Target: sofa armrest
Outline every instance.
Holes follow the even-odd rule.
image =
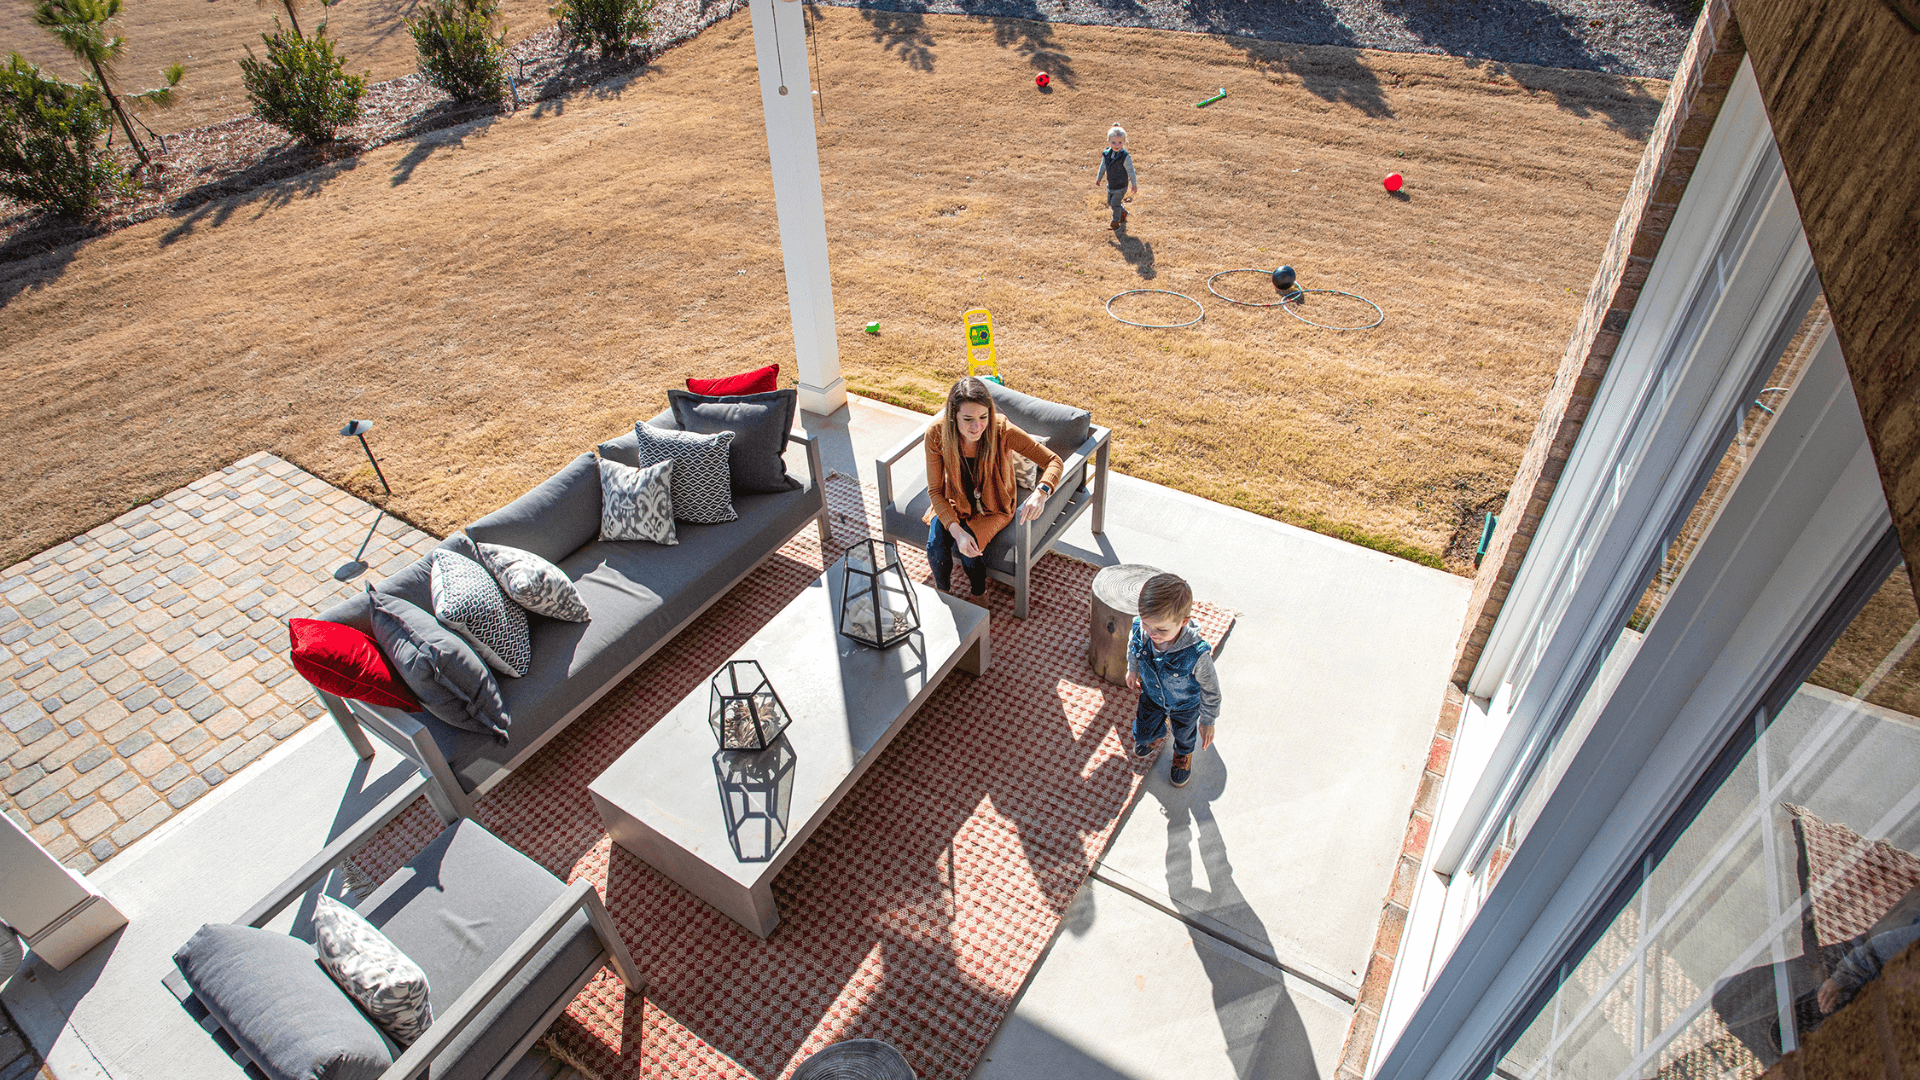
[[[789,430],[787,437],[788,442],[801,443],[805,450],[810,480],[813,486],[822,490],[825,478],[819,437],[813,433]]]
[[[876,460],[876,483],[878,499],[883,515],[893,503],[893,484],[891,470],[892,466],[926,438],[924,428],[904,439]]]
[[[469,987],[445,1014],[437,1015],[426,1031],[382,1075],[382,1080],[410,1080],[424,1073],[438,1056],[563,927],[576,911],[584,909],[608,953],[617,976],[628,986],[636,991],[643,988],[622,940],[612,930],[612,923],[591,883],[584,879],[572,883]]]
[[[305,893],[381,829],[410,807],[426,788],[429,779],[423,774],[414,772],[401,786],[316,855],[273,891],[256,903],[236,921],[258,929],[279,914],[286,906]]]

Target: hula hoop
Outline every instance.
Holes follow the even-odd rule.
[[[1204,318],[1204,306],[1197,300],[1190,296],[1169,290],[1149,289],[1135,289],[1116,294],[1106,302],[1106,310],[1109,315],[1122,323],[1139,327],[1160,329],[1189,327],[1198,323]],[[1111,306],[1114,301],[1128,295],[1135,294],[1161,294],[1175,296],[1195,304],[1200,313],[1192,320],[1180,323],[1156,324],[1138,322],[1126,319],[1112,312]]]
[[[1291,315],[1298,320],[1318,328],[1333,330],[1361,330],[1375,328],[1384,323],[1384,313],[1378,305],[1364,297],[1342,290],[1320,289],[1296,289],[1294,296],[1283,300],[1279,305]],[[1307,318],[1295,311],[1291,305],[1292,300],[1308,293],[1316,293],[1347,296],[1365,303],[1376,311],[1377,318],[1368,324],[1352,326],[1339,326],[1321,323]]]
[[[1231,304],[1259,308],[1283,307],[1288,301],[1284,298],[1270,303],[1259,303],[1237,300],[1220,293],[1214,286],[1215,279],[1228,274],[1241,273],[1254,273],[1271,280],[1272,271],[1261,269],[1244,268],[1220,271],[1207,279],[1208,290],[1217,297]],[[1299,291],[1296,286],[1295,292]]]

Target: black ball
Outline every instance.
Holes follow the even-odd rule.
[[[1295,270],[1290,266],[1282,265],[1272,272],[1271,279],[1276,291],[1287,292],[1294,288],[1296,280]]]

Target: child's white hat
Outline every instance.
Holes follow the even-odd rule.
[[[1108,139],[1117,136],[1124,139],[1128,136],[1123,128],[1116,123],[1112,126],[1107,134]]]

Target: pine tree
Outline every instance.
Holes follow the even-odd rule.
[[[39,0],[35,10],[34,21],[53,35],[67,51],[91,67],[95,82],[119,122],[143,168],[151,163],[148,152],[137,136],[121,95],[116,93],[109,76],[126,45],[125,37],[109,35],[106,24],[118,16],[123,0]],[[164,70],[165,85],[124,96],[127,101],[163,108],[174,103],[174,91],[185,70],[177,62]]]

